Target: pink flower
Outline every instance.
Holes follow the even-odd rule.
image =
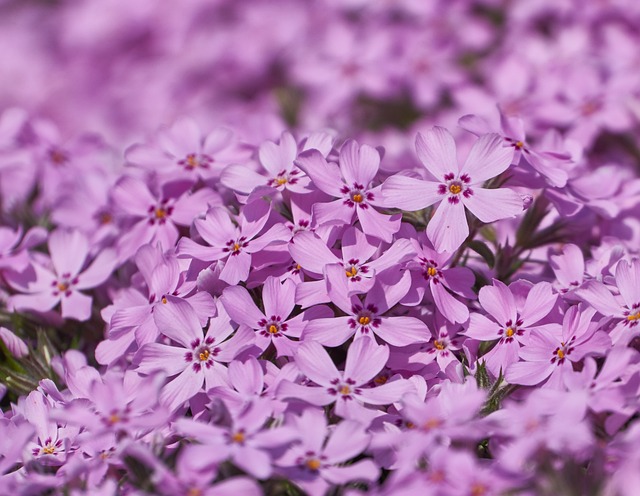
[[[487,223],[517,215],[523,211],[523,200],[520,195],[507,188],[491,189],[483,188],[481,184],[507,170],[512,161],[513,151],[497,134],[486,134],[479,138],[471,149],[463,166],[459,167],[454,138],[446,129],[436,126],[423,135],[418,133],[416,140],[417,153],[430,179],[426,181],[402,175],[396,175],[388,179],[382,186],[383,206],[400,208],[404,210],[417,211],[439,202],[439,206],[427,227],[427,235],[437,251],[454,252],[468,236],[469,230],[465,215],[465,207],[481,221]]]
[[[208,389],[215,386],[227,384],[227,369],[225,364],[254,342],[254,334],[241,328],[236,333],[223,309],[219,305],[217,317],[211,319],[207,330],[204,334],[196,313],[188,302],[172,296],[166,296],[167,303],[156,308],[154,315],[159,331],[174,341],[176,346],[154,343],[147,344],[140,349],[134,358],[138,372],[146,374],[157,371],[162,371],[173,378],[163,387],[160,398],[171,410],[175,410],[202,390],[203,385]]]
[[[604,355],[611,346],[611,339],[604,331],[600,331],[590,322],[596,310],[591,308],[584,309],[579,305],[574,305],[567,310],[564,317],[561,331],[551,328],[533,331],[527,344],[519,350],[519,355],[524,361],[512,364],[505,370],[505,378],[509,383],[533,386],[545,381],[545,386],[557,389],[564,389],[563,376],[573,371],[573,363],[578,362],[587,355]]]
[[[387,405],[399,400],[405,393],[413,390],[413,385],[408,381],[401,379],[389,381],[382,385],[371,388],[366,386],[382,369],[386,363],[389,355],[388,346],[380,346],[368,339],[361,339],[353,342],[348,349],[344,372],[339,372],[326,350],[316,341],[307,341],[301,344],[295,356],[295,362],[302,373],[319,387],[311,386],[307,387],[287,381],[281,382],[276,391],[277,396],[284,399],[299,399],[318,406],[335,403],[335,412],[342,417],[356,420],[370,418],[373,412],[365,410],[365,404],[374,405]]]
[[[58,230],[50,235],[48,245],[51,258],[51,266],[46,266],[34,261],[29,269],[22,273],[6,272],[6,279],[16,289],[24,293],[12,296],[9,301],[12,307],[19,310],[25,309],[43,312],[53,309],[57,304],[61,304],[63,318],[71,318],[82,321],[90,319],[92,298],[79,291],[97,287],[107,280],[116,266],[116,259],[114,250],[106,249],[99,253],[88,267],[84,267],[89,253],[89,244],[87,238],[78,231],[70,231]]]
[[[365,234],[390,242],[394,233],[398,231],[400,224],[400,216],[386,216],[371,207],[382,205],[380,187],[372,187],[372,183],[378,171],[380,163],[380,155],[377,150],[367,145],[360,145],[351,139],[345,143],[340,151],[339,165],[327,161],[318,150],[312,150],[302,153],[296,162],[301,169],[305,171],[317,188],[337,199],[328,203],[316,203],[313,208],[314,221],[317,225],[332,224],[342,225],[351,223],[355,213]]]
[[[549,283],[541,282],[529,289],[523,307],[516,304],[516,297],[510,288],[498,280],[493,280],[493,286],[484,286],[479,293],[479,302],[494,320],[490,320],[480,313],[472,312],[465,336],[483,341],[498,340],[496,346],[480,358],[485,361],[489,371],[496,377],[510,365],[518,361],[520,346],[528,341],[530,332],[539,327],[537,324],[550,313],[557,300],[557,296],[553,294]]]

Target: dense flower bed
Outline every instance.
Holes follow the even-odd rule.
[[[0,47],[0,377],[3,413],[0,419],[0,494],[143,495],[375,494],[380,495],[582,495],[633,496],[640,494],[640,146],[639,2],[632,0],[464,1],[189,1],[168,3],[145,0],[23,2],[0,0]]]

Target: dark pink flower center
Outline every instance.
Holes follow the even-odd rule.
[[[154,224],[164,225],[173,212],[173,206],[169,205],[169,201],[165,199],[160,202],[156,205],[149,206],[148,211],[149,218],[148,221],[150,225],[156,225]]]
[[[459,203],[461,194],[464,198],[468,198],[473,195],[472,189],[468,186],[471,182],[471,179],[468,174],[463,174],[457,178],[453,172],[445,174],[443,183],[438,186],[438,193],[442,195],[446,195],[450,204],[455,204]]]
[[[345,269],[346,276],[349,280],[353,282],[357,282],[361,280],[360,274],[367,274],[369,270],[366,265],[360,265],[359,259],[350,259],[347,263],[343,265]]]
[[[244,235],[236,240],[232,239],[226,242],[226,246],[222,250],[223,252],[232,254],[230,256],[236,256],[241,252],[242,248],[246,248],[249,244]]]
[[[515,338],[515,336],[520,336],[524,335],[525,330],[520,328],[523,324],[523,320],[519,319],[515,321],[509,320],[505,323],[504,328],[498,329],[498,334],[500,338],[499,344],[506,343],[511,343]]]
[[[357,206],[363,209],[369,208],[368,202],[374,200],[374,194],[365,189],[364,185],[354,182],[352,187],[345,185],[341,188],[341,191],[346,197],[344,204],[350,207],[354,208]]]
[[[203,154],[190,153],[183,159],[178,161],[178,165],[185,168],[186,170],[190,171],[194,170],[198,168],[209,169],[213,161],[213,160],[209,155]]]
[[[359,305],[354,305],[352,309],[354,316],[347,321],[351,329],[359,329],[361,333],[368,334],[371,328],[376,328],[380,326],[381,320],[377,315],[378,309],[374,305],[370,304],[365,308]]]
[[[293,168],[290,172],[285,169],[281,170],[274,178],[268,180],[267,185],[276,188],[284,188],[286,184],[294,185],[299,181],[299,177],[297,177],[300,173],[299,169]]]
[[[282,333],[287,331],[288,327],[287,323],[282,322],[282,317],[274,315],[269,319],[263,319],[258,322],[258,326],[260,329],[259,333],[263,336],[268,337],[278,338],[283,336]]]
[[[218,355],[220,351],[220,348],[211,346],[215,343],[215,339],[211,337],[207,337],[204,342],[199,339],[196,339],[190,343],[191,345],[191,351],[185,353],[185,361],[191,363],[195,372],[200,372],[203,368],[210,369],[214,364],[214,357]]]
[[[57,297],[62,295],[63,296],[69,296],[72,294],[73,286],[79,283],[78,277],[71,278],[70,273],[63,273],[62,276],[52,282],[51,285],[53,289],[53,295]]]

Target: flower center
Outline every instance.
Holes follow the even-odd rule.
[[[371,321],[371,318],[368,316],[360,316],[358,320],[359,323],[364,326],[368,325]]]
[[[210,355],[210,351],[209,348],[205,347],[203,350],[202,348],[198,356],[198,357],[201,362],[207,361],[208,360]]]
[[[321,461],[316,458],[312,458],[308,460],[307,459],[306,464],[307,468],[313,471],[317,471],[321,466]]]
[[[149,214],[149,224],[154,225],[156,222],[160,224],[165,224],[167,220],[171,215],[173,211],[173,207],[167,205],[168,201],[164,200],[159,204],[150,206],[148,210]]]
[[[345,396],[349,395],[351,392],[351,391],[348,385],[343,385],[339,390],[340,394],[344,395]]]
[[[358,271],[357,267],[353,266],[350,267],[350,268],[346,270],[346,275],[348,278],[352,278],[356,276],[358,272]]]
[[[428,431],[436,428],[440,426],[441,424],[441,420],[436,418],[431,418],[426,421],[423,425],[423,429]]]
[[[524,147],[524,143],[522,141],[518,141],[513,145],[518,149],[522,149]]]
[[[427,272],[427,274],[431,277],[435,277],[437,274],[437,269],[434,267],[428,267]]]
[[[627,321],[631,322],[635,322],[639,320],[640,320],[640,311],[636,311],[638,312],[631,314],[626,317]]]
[[[268,326],[268,332],[271,334],[276,334],[279,332],[279,328],[274,324],[272,324]]]
[[[62,292],[64,292],[68,290],[69,289],[69,285],[68,282],[58,282],[57,285],[58,290]]]
[[[207,169],[213,161],[213,159],[207,155],[201,154],[190,153],[182,160],[178,161],[178,165],[182,166],[188,170],[193,170],[199,167]]]
[[[451,183],[449,186],[449,192],[455,195],[459,194],[462,190],[462,186],[458,183]]]
[[[438,350],[444,350],[446,347],[446,343],[443,341],[439,340],[435,340],[433,343],[434,347]]]
[[[558,349],[557,351],[556,349],[556,354],[560,360],[564,359],[565,358],[565,354],[564,350],[560,349]]]
[[[245,440],[245,436],[243,431],[238,431],[232,435],[231,438],[232,442],[239,444],[243,443]]]
[[[44,454],[46,454],[50,455],[55,453],[55,447],[49,444],[49,445],[44,446],[42,450]]]
[[[158,207],[157,209],[156,207],[154,214],[155,214],[155,218],[159,220],[164,219],[167,217],[167,212],[164,208],[160,207]]]
[[[505,332],[505,335],[508,337],[512,337],[515,333],[514,329],[512,327],[508,327]]]
[[[352,193],[351,195],[351,199],[356,203],[360,203],[363,201],[363,197],[361,193],[359,192],[355,193]]]
[[[274,183],[279,186],[281,186],[287,183],[288,181],[289,180],[285,177],[278,177],[274,179]]]

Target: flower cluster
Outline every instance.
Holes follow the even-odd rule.
[[[0,359],[2,410],[0,417],[0,493],[98,495],[423,494],[427,495],[592,494],[636,496],[640,490],[640,279],[639,76],[636,70],[640,10],[633,0],[584,6],[579,2],[436,1],[187,2],[163,11],[151,1],[116,2],[128,21],[106,15],[113,10],[93,2],[15,3],[0,0],[0,37],[15,33],[35,62],[23,68],[7,57],[6,67],[31,82],[56,64],[81,77],[71,98],[55,75],[38,100],[26,102],[30,85],[0,91],[0,129]],[[46,51],[20,30],[48,14],[51,20],[37,37],[53,36],[57,43]],[[137,98],[124,112],[121,93],[124,86]],[[77,125],[102,131],[64,138]],[[112,63],[113,75],[94,65],[97,55]],[[220,123],[208,114],[219,108]],[[176,117],[156,128],[166,115]]]

